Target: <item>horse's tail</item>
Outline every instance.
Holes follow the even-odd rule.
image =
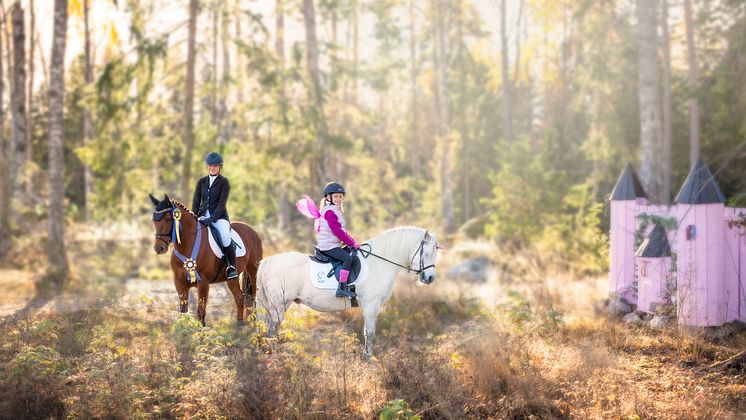
[[[251,263],[247,264],[247,266],[244,272],[244,289],[243,287],[244,299],[245,305],[253,309],[255,305],[256,294],[257,288],[257,274],[259,262],[255,264]]]
[[[261,239],[254,229],[250,227],[249,232],[249,237],[247,243],[247,254],[249,255],[250,259],[244,271],[244,282],[243,286],[244,302],[245,306],[253,309],[255,307],[255,303],[257,288],[257,272],[261,261],[263,257],[263,248]]]

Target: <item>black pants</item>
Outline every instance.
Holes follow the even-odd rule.
[[[350,271],[352,263],[352,255],[338,247],[326,250],[320,252],[328,257],[329,257],[342,262],[342,269],[345,270]]]

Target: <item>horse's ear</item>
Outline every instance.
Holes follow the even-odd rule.
[[[164,201],[172,202],[170,201],[172,201],[167,194],[164,194]]]
[[[151,194],[149,194],[149,197],[154,205],[156,206],[158,205],[160,201]]]

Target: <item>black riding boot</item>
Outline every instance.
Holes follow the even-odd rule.
[[[227,247],[223,247],[223,251],[226,257],[228,266],[226,270],[226,276],[228,280],[230,280],[238,278],[238,274],[235,267],[236,263],[236,258],[235,247],[233,243]]]
[[[349,298],[351,299],[356,297],[356,293],[349,290],[349,285],[346,283],[340,283],[342,282],[338,283],[338,287],[335,294],[336,297],[342,297]]]
[[[336,297],[341,297],[352,298],[357,297],[355,293],[350,291],[349,288],[348,280],[350,272],[347,270],[341,270],[340,275],[340,280],[338,284],[338,288],[336,292]]]

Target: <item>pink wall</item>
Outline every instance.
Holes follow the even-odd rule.
[[[671,257],[653,258],[637,257],[638,277],[638,310],[649,313],[653,313],[653,304],[659,305],[669,303],[666,296],[667,292],[667,279],[671,266]]]
[[[727,321],[738,320],[746,320],[746,302],[744,289],[746,277],[746,238],[744,237],[745,231],[744,227],[739,225],[733,225],[729,226],[729,221],[735,221],[739,219],[739,213],[746,214],[746,209],[738,208],[725,208],[724,233],[724,249],[723,256],[724,260],[723,264],[724,274],[724,290],[726,302],[726,315]]]
[[[610,244],[610,294],[625,299],[628,303],[635,304],[637,299],[634,293],[635,267],[635,257],[634,236],[637,224],[635,216],[645,201],[643,198],[637,200],[611,201],[610,208],[611,213]]]
[[[724,205],[719,204],[679,205],[679,228],[673,245],[677,253],[677,285],[678,319],[680,325],[697,326],[717,326],[727,321],[724,273],[723,267],[724,233],[723,225]],[[696,230],[695,238],[688,240],[686,234],[688,226],[694,226]]]

